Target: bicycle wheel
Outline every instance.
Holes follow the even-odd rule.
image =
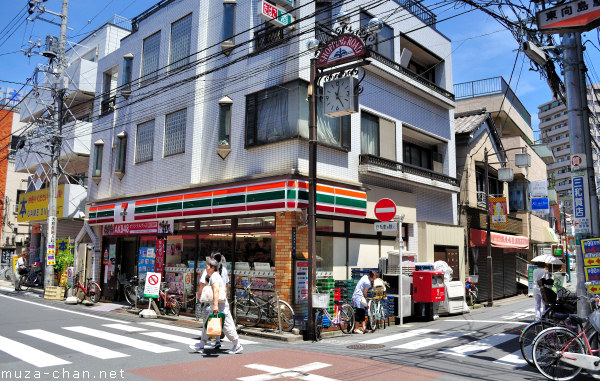
[[[175,316],[179,316],[180,312],[180,305],[178,301],[174,298],[170,296],[167,300],[166,305],[166,310],[167,314],[171,314]]]
[[[347,304],[343,304],[340,309],[338,313],[338,317],[339,321],[338,325],[341,331],[348,334],[352,333],[354,328],[355,322],[355,318],[354,311],[351,305]]]
[[[22,291],[28,291],[30,287],[29,276],[30,275],[25,275],[27,276],[21,276],[19,282],[19,286]]]
[[[314,333],[314,341],[318,341],[322,340],[322,336],[323,326],[324,315],[323,311],[319,309],[315,312]]]
[[[68,289],[67,294],[68,297],[74,297],[76,298],[78,303],[82,302],[84,297],[83,291],[78,287],[73,286]]]
[[[373,331],[377,328],[377,310],[378,308],[377,303],[377,299],[373,299],[369,301],[368,306],[368,328]]]
[[[533,360],[533,342],[535,339],[544,329],[554,326],[544,321],[537,321],[530,324],[524,329],[522,331],[519,338],[520,347],[523,359],[531,366],[535,367]]]
[[[379,299],[378,298],[376,313],[376,323],[377,329],[384,329],[385,327],[384,317],[383,302]]]
[[[295,324],[295,317],[294,312],[291,306],[286,302],[279,300],[279,310],[281,321],[281,328],[283,331],[290,332],[294,328]],[[275,309],[275,314],[274,318],[276,327],[278,324],[277,312]]]
[[[88,291],[88,296],[90,301],[95,304],[96,303],[100,300],[100,290],[99,286],[95,283],[91,283],[89,286]]]
[[[4,272],[4,276],[6,280],[10,281],[12,278],[12,272],[10,268],[7,268]]]
[[[573,366],[561,361],[561,352],[564,351],[585,354],[587,351],[585,346],[575,333],[565,328],[557,327],[553,327],[545,330],[538,335],[534,341],[533,346],[533,360],[538,371],[548,379],[564,381],[569,380],[577,376],[583,368]]]
[[[127,285],[124,289],[124,296],[126,300],[129,305],[134,306],[135,303],[136,291],[135,287],[131,285]]]
[[[246,299],[244,300],[238,300],[235,307],[236,323],[244,325],[248,327],[254,327],[260,322],[261,318],[261,310],[255,301]]]

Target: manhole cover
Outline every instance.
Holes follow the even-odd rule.
[[[355,344],[347,346],[348,349],[357,349],[361,350],[374,349],[378,349],[386,347],[384,346],[386,345],[378,344]]]

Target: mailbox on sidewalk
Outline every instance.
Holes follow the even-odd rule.
[[[413,302],[418,303],[427,303],[440,302],[445,300],[444,274],[440,271],[413,271]]]

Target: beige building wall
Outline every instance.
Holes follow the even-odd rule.
[[[507,153],[508,164],[514,171],[515,176],[520,175],[524,178],[526,178],[530,181],[545,180],[547,179],[546,165],[540,157],[521,137],[515,136],[511,137],[503,137],[502,142]],[[521,152],[518,148],[525,148],[527,153],[531,156],[531,165],[527,172],[527,168],[520,168],[515,166],[515,156]]]
[[[459,276],[461,281],[464,282],[465,276],[467,270],[467,263],[464,250],[466,233],[464,227],[458,226],[444,225],[420,222],[418,225],[418,233],[419,251],[418,258],[419,262],[425,262],[434,263],[434,245],[453,246],[458,247],[459,253],[459,266],[460,272]]]

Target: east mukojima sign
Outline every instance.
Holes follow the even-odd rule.
[[[576,0],[540,11],[536,15],[538,28],[540,32],[547,33],[586,31],[600,25],[600,0]]]

